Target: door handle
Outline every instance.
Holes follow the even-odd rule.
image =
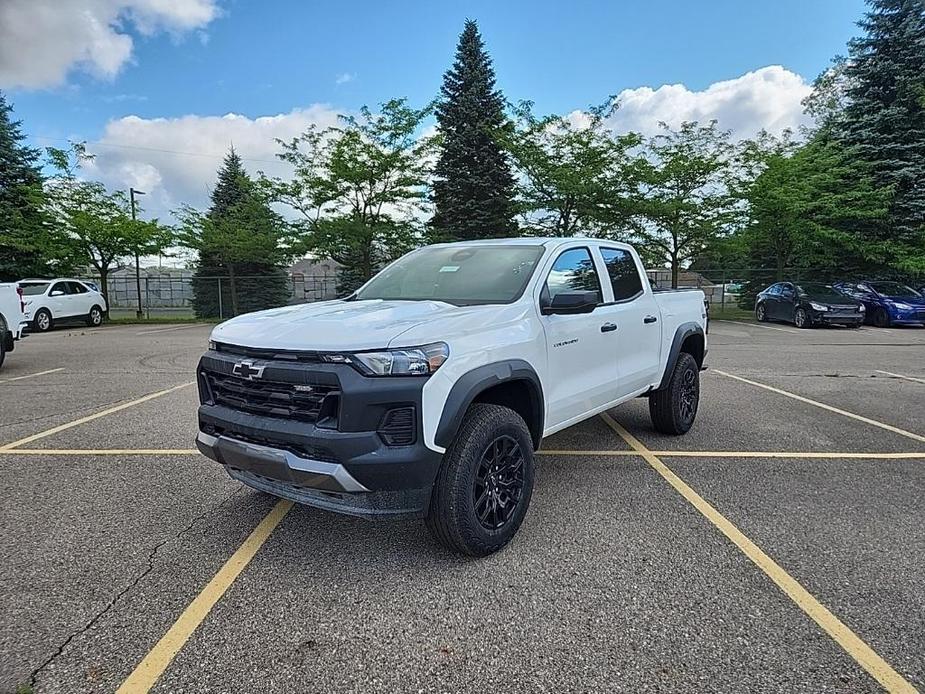
[[[644,317],[644,323],[647,324],[655,323],[658,320],[656,316],[650,315],[648,315]]]
[[[604,323],[600,328],[601,332],[604,333],[609,332],[616,331],[618,326],[614,323]]]

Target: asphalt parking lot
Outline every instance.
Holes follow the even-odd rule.
[[[528,518],[510,547],[484,560],[460,559],[437,546],[418,522],[372,523],[279,502],[231,481],[219,466],[194,452],[196,392],[191,380],[210,326],[127,326],[64,330],[29,337],[9,358],[0,376],[0,546],[0,691],[73,692],[316,692],[479,691],[528,692],[765,691],[804,692],[925,691],[925,329],[797,330],[784,326],[714,322],[698,420],[688,436],[673,439],[653,433],[644,401],[635,401],[545,440]]]

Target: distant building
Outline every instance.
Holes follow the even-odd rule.
[[[295,262],[288,270],[292,280],[293,293],[292,302],[297,303],[333,299],[337,297],[337,281],[342,265],[331,258],[316,258],[308,257]]]

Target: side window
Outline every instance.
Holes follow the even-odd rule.
[[[795,292],[793,286],[788,284],[783,284],[785,285],[781,285],[781,289],[780,294],[783,299],[789,300],[794,298]]]
[[[69,282],[70,294],[83,294],[88,293],[88,289],[82,284],[78,282]]]
[[[601,284],[593,263],[590,252],[587,248],[574,248],[565,251],[558,256],[547,278],[544,290],[545,299],[551,301],[557,294],[576,291],[597,291],[598,303],[602,302]]]
[[[775,284],[770,287],[767,291],[768,295],[773,296],[779,296],[780,292],[781,286],[780,284]]]
[[[642,292],[643,287],[638,270],[631,254],[626,250],[610,248],[600,248],[612,286],[615,301],[627,300],[635,297]]]
[[[49,296],[50,296],[58,292],[68,296],[69,292],[66,282],[56,282],[51,288],[49,292]]]

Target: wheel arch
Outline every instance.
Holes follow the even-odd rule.
[[[657,390],[661,390],[667,387],[679,355],[683,352],[691,354],[697,362],[698,366],[702,368],[706,354],[706,343],[703,329],[698,323],[690,322],[682,324],[676,329],[669,352],[662,378]]]
[[[478,367],[462,375],[452,387],[445,402],[434,439],[437,446],[450,447],[468,409],[473,403],[480,402],[502,405],[515,411],[523,418],[531,434],[535,450],[540,447],[545,419],[544,397],[540,380],[536,372],[528,362],[521,360],[506,360]]]

